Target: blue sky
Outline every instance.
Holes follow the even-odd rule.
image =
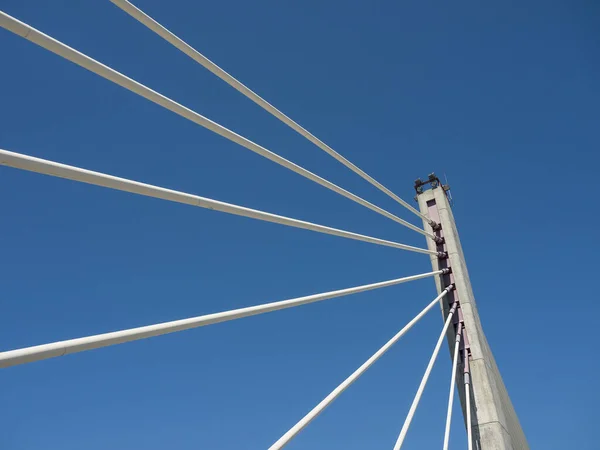
[[[138,0],[136,4],[405,199],[413,198],[412,181],[433,171],[448,176],[456,203],[454,209],[484,327],[532,449],[597,449],[600,357],[596,345],[599,309],[594,289],[598,152],[600,8],[595,2],[537,1],[494,4],[404,1],[349,2],[210,2]],[[2,199],[0,348],[9,349],[165,321],[430,271],[428,257],[4,168],[0,170]],[[432,280],[421,281],[267,315],[3,370],[0,447],[8,449],[262,449],[270,445],[436,296]],[[425,246],[424,238],[6,31],[0,29],[0,148],[11,150],[417,246]],[[415,217],[108,2],[1,0],[4,11],[336,183],[414,222]],[[442,324],[438,313],[432,312],[288,446],[290,450],[392,448]],[[435,367],[404,449],[441,448],[450,366],[445,348]],[[451,448],[465,447],[465,431],[459,415],[455,415]]]

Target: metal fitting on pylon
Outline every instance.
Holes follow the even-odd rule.
[[[434,221],[430,221],[429,223],[431,227],[434,231],[437,231],[441,229],[441,224],[438,223]]]
[[[448,257],[448,253],[446,252],[438,252],[437,255],[438,259],[442,259],[441,260],[449,258]]]
[[[436,236],[432,239],[436,242],[436,244],[440,245],[445,243],[445,239],[442,237]]]
[[[442,270],[442,274],[444,275],[447,275],[452,273],[452,271],[451,267],[447,268],[443,268]]]

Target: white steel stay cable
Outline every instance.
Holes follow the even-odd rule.
[[[465,399],[466,419],[468,450],[473,450],[472,426],[471,409],[471,387],[470,366],[468,350],[465,347],[463,350],[464,371],[463,373],[464,377]]]
[[[401,330],[354,372],[339,385],[316,406],[269,448],[269,450],[278,450],[284,447],[342,393],[379,359],[385,353],[408,331],[449,292],[454,287],[450,286],[441,293]]]
[[[472,435],[472,431],[471,427],[472,425],[471,412],[470,387],[468,383],[465,383],[465,391],[466,407],[467,415],[466,419],[467,425],[467,434],[468,450],[473,450]]]
[[[249,88],[159,23],[127,0],[111,0],[111,2],[181,51],[225,82],[311,142],[368,182],[395,200],[414,214],[426,220],[430,223],[434,222],[405,201],[336,151]]]
[[[85,183],[170,201],[247,217],[294,227],[376,244],[421,253],[438,255],[437,252],[410,246],[392,241],[385,240],[282,216],[181,192],[109,175],[9,151],[0,149],[0,164],[20,169],[68,179]]]
[[[0,12],[0,26],[68,60],[171,111],[228,139],[276,163],[374,211],[420,233],[435,239],[434,235],[412,224],[311,172],[209,119],[161,94],[107,66],[1,11]]]
[[[406,437],[409,428],[417,408],[431,372],[446,334],[446,332],[452,321],[453,314],[456,310],[456,302],[450,310],[431,357],[421,382],[412,403],[408,414],[401,430],[400,434],[394,447],[394,450],[400,450]]]
[[[190,318],[134,328],[91,336],[8,351],[0,353],[0,368],[12,366],[98,348],[105,347],[180,331],[257,315],[325,300],[366,291],[395,285],[436,275],[444,271],[436,271],[427,273],[349,288],[275,302]]]
[[[453,403],[455,388],[455,384],[458,362],[458,358],[460,351],[460,345],[462,334],[463,325],[459,323],[456,335],[453,357],[452,371],[451,375],[450,388],[446,421],[444,437],[443,450],[448,450],[450,433],[452,415]]]

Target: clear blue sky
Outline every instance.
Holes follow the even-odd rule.
[[[433,171],[447,174],[456,200],[455,212],[484,326],[532,449],[597,449],[600,356],[597,349],[598,299],[595,289],[598,230],[598,162],[600,8],[594,1],[475,2],[361,1],[329,2],[139,0],[135,3],[401,196],[411,200],[413,179]],[[431,270],[425,256],[2,168],[0,340],[4,350],[159,322],[378,281]],[[436,294],[432,280],[422,281],[243,320],[0,371],[2,449],[265,449],[385,342]],[[355,204],[6,31],[0,29],[0,147],[268,211],[424,247],[423,237]],[[1,0],[1,9],[340,185],[418,224],[409,213],[108,2]],[[288,446],[292,449],[385,449],[393,446],[442,324],[435,310]],[[409,450],[441,448],[451,361],[443,348],[405,445]],[[464,426],[455,414],[451,447],[465,448]]]

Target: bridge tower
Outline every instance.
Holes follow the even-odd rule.
[[[431,262],[434,269],[451,267],[452,273],[434,279],[439,293],[447,286],[455,282],[456,289],[443,299],[442,315],[446,318],[450,305],[455,301],[459,302],[460,307],[455,326],[448,329],[447,338],[452,358],[454,351],[457,331],[460,327],[463,333],[457,377],[457,385],[465,422],[467,422],[467,404],[470,404],[471,428],[471,442],[469,447],[478,450],[529,450],[529,447],[490,347],[485,336],[479,315],[449,198],[449,186],[442,184],[435,174],[431,174],[427,181],[416,180],[415,185],[420,211],[425,214],[437,224],[435,233],[444,240],[438,243],[428,239],[429,249],[447,252],[447,260],[431,255]],[[430,224],[424,220],[424,229],[431,229]]]

